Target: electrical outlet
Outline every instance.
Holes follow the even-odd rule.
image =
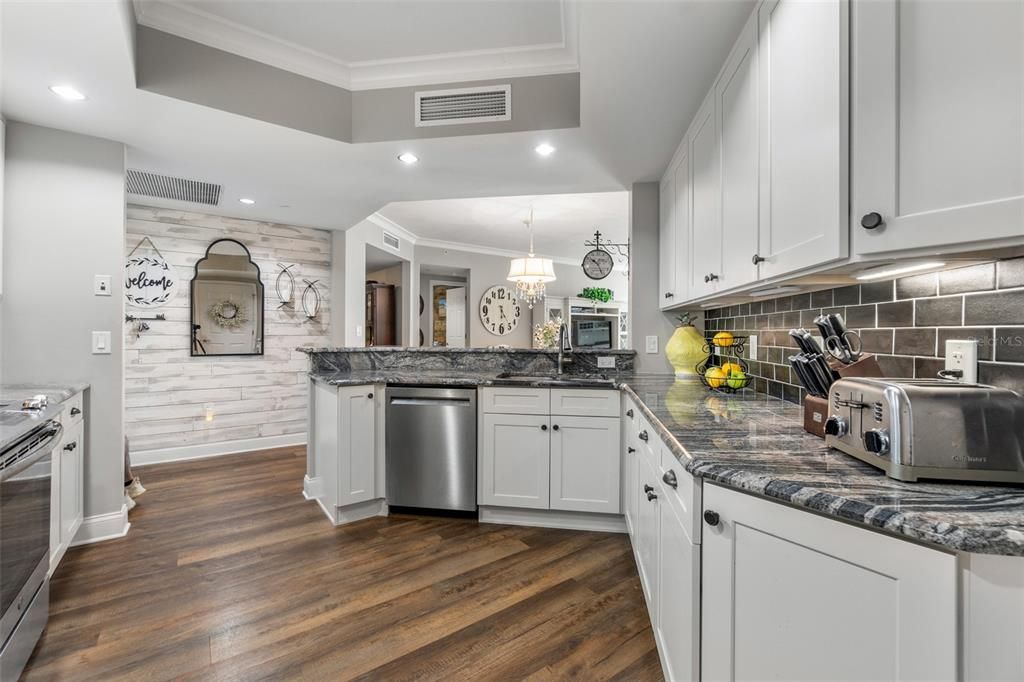
[[[363,326],[361,325],[356,325],[355,330],[356,339],[357,338],[362,338],[363,334]]]
[[[111,354],[111,331],[94,331],[92,334],[92,354]]]
[[[978,383],[978,342],[974,340],[946,340],[945,372],[962,372],[961,376],[955,379],[962,383]]]
[[[111,296],[111,275],[95,275],[94,280],[94,295],[99,296]]]
[[[756,361],[757,357],[758,344],[757,346],[758,339],[757,335],[750,335],[748,339],[747,346],[749,350],[749,358]]]
[[[614,369],[616,365],[614,356],[598,356],[597,361],[597,367],[604,369]]]
[[[651,354],[657,354],[659,345],[658,341],[658,337],[655,335],[645,336],[645,343],[646,353]]]

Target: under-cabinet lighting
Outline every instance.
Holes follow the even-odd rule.
[[[544,157],[550,156],[552,154],[556,151],[556,148],[549,144],[545,142],[535,147],[535,152],[540,155]]]
[[[887,266],[866,271],[855,276],[856,280],[870,280],[886,278],[909,273],[939,268],[944,266],[945,262],[921,262],[904,265],[899,265]]]
[[[250,198],[241,198],[240,197],[239,202],[246,205],[251,205],[255,204],[255,200],[254,200]]]
[[[397,157],[400,161],[408,165],[411,165],[417,163],[419,159],[416,155],[410,152],[404,152]]]
[[[795,293],[801,291],[801,287],[793,285],[784,285],[780,286],[777,286],[750,291],[749,296],[754,297],[774,296]]]
[[[81,101],[87,99],[85,95],[70,85],[54,85],[49,88],[51,92],[66,100],[73,101]]]

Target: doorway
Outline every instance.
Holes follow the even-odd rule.
[[[469,282],[468,271],[436,268],[424,265],[421,269],[421,346],[463,348],[468,346]]]
[[[402,344],[403,334],[403,317],[404,299],[403,294],[407,289],[406,280],[408,268],[407,262],[394,255],[368,244],[366,248],[365,297],[365,346],[394,346]]]

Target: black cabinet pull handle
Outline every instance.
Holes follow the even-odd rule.
[[[627,409],[626,416],[630,418],[634,417],[634,413],[633,409],[629,409],[628,411]]]
[[[757,265],[760,263],[765,261],[766,259],[758,254],[754,254],[752,258],[752,263],[753,265]]]
[[[72,407],[70,411],[70,415],[72,416],[76,416],[82,413],[80,409],[76,407]]]
[[[674,296],[674,294],[670,292],[666,292],[663,297],[667,299],[675,297]]]
[[[653,492],[647,492],[647,500],[652,501],[658,498],[658,495]]]
[[[627,449],[628,453],[630,453],[631,454],[636,452],[636,449],[632,447],[628,447]]]
[[[548,426],[545,424],[541,425],[541,431],[546,431],[548,430]]]
[[[703,517],[706,523],[712,526],[716,526],[720,523],[720,518],[718,513],[712,510],[705,510],[703,513]]]
[[[640,440],[647,442],[650,439],[646,430],[644,430],[639,433],[638,438],[639,436]]]
[[[861,226],[866,229],[871,230],[877,229],[885,224],[881,215],[876,212],[871,212],[864,215],[861,219]]]
[[[70,452],[75,450],[77,446],[77,442],[72,442],[67,444],[66,444],[63,449]]]
[[[552,426],[552,428],[554,431],[558,431],[559,429],[559,425],[556,424]]]
[[[653,487],[648,484],[644,484],[643,488],[645,492],[649,493],[653,491],[654,489]]]
[[[678,484],[677,477],[674,471],[670,469],[663,475],[662,480],[673,488],[677,488]]]

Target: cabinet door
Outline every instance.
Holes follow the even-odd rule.
[[[51,573],[56,567],[62,554],[61,535],[61,505],[62,501],[61,490],[61,478],[62,451],[61,446],[57,446],[51,453],[51,499],[49,531],[50,553],[50,567]],[[67,439],[66,434],[62,439],[62,443]]]
[[[338,504],[342,506],[370,500],[375,497],[376,439],[374,388],[370,385],[338,388],[339,428]]]
[[[485,414],[480,454],[482,483],[481,504],[512,507],[548,509],[550,489],[550,417],[542,415]]]
[[[704,680],[764,680],[767,671],[778,680],[957,679],[957,573],[955,556],[707,483],[704,487],[704,508],[719,513],[720,521],[715,527],[705,525],[702,540],[701,666]]]
[[[679,518],[673,506],[660,499],[660,534],[659,570],[660,582],[657,592],[659,602],[658,627],[658,645],[661,651],[667,679],[676,682],[699,680],[699,627],[700,561],[699,546],[692,544],[686,534],[683,520]]]
[[[637,409],[629,399],[623,398],[622,404],[623,408],[622,427],[623,466],[622,501],[624,515],[628,533],[634,538],[636,530],[636,505],[637,495],[636,490],[638,453],[637,448]]]
[[[60,543],[65,546],[70,544],[83,516],[83,501],[82,458],[84,448],[83,425],[80,421],[76,426],[70,428],[59,451],[55,455],[60,457]]]
[[[675,261],[676,243],[673,172],[671,166],[659,186],[659,307],[665,308],[682,301],[682,297],[676,297],[676,265]]]
[[[848,19],[847,2],[807,2],[803,0],[769,0],[759,7],[759,100],[761,180],[759,255],[767,260],[761,263],[761,278],[778,276],[845,257],[848,252]]]
[[[752,260],[758,250],[759,192],[758,105],[758,87],[756,17],[752,16],[743,30],[728,60],[716,87],[715,94],[721,145],[721,214],[723,253],[719,288],[728,290],[757,280],[758,267]]]
[[[675,236],[675,265],[675,293],[674,300],[679,303],[689,299],[691,234],[691,175],[689,149],[689,141],[684,139],[682,152],[677,162],[672,168],[673,192],[673,220]]]
[[[620,422],[619,418],[553,416],[551,428],[551,486],[550,509],[618,514],[620,510]]]
[[[716,280],[722,275],[721,189],[720,162],[720,149],[715,110],[715,98],[712,92],[705,101],[694,120],[690,132],[691,192],[691,220],[690,281],[689,294],[691,298],[698,298],[714,292],[717,288]]]
[[[852,213],[855,251],[862,254],[926,247],[942,248],[1024,235],[1024,36],[1024,3],[1016,1],[943,2],[878,0],[853,4],[853,124],[854,128]],[[882,228],[866,229],[860,225],[862,217],[876,211],[884,221]]]
[[[658,575],[659,563],[658,550],[660,517],[657,480],[655,469],[649,461],[641,456],[639,460],[639,479],[637,487],[638,500],[637,531],[637,554],[639,562],[638,569],[646,598],[652,625],[656,625],[660,606],[658,590]]]

